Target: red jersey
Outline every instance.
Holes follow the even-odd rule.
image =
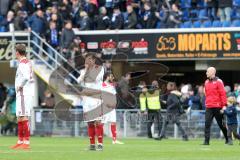
[[[226,94],[224,87],[223,81],[220,79],[216,77],[214,79],[210,80],[206,80],[205,82],[205,86],[206,104],[206,108],[222,108],[222,107],[227,105],[227,101]]]

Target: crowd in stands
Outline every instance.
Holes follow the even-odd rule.
[[[71,21],[73,28],[77,28],[80,30],[95,30],[118,29],[140,29],[163,28],[183,28],[220,27],[240,26],[240,0],[50,0],[0,0],[0,31],[9,31],[10,27],[10,23],[14,25],[15,30],[32,30],[38,33],[42,36],[46,36],[46,31],[50,28],[50,24],[56,28],[57,33],[61,33],[66,21]]]

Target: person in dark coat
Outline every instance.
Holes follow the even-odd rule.
[[[6,19],[5,17],[1,23],[0,21],[0,26],[4,27],[5,31],[10,31],[10,24],[13,24],[14,20],[14,12],[10,11],[7,13]]]
[[[79,18],[77,23],[79,28],[79,30],[90,30],[90,20],[86,12],[85,11],[81,11],[80,14],[80,18]]]
[[[166,115],[162,128],[160,135],[161,136],[155,139],[160,140],[165,137],[165,134],[168,123],[171,122],[177,125],[182,134],[183,139],[184,141],[188,141],[188,137],[180,122],[181,108],[180,100],[181,94],[179,91],[175,90],[173,90],[168,96],[166,104],[167,104],[167,111]]]
[[[113,12],[113,14],[111,20],[111,29],[123,29],[124,21],[123,15],[122,15],[120,10],[119,7],[114,7]]]
[[[169,13],[169,16],[167,22],[167,27],[170,28],[178,28],[180,23],[181,23],[182,18],[182,14],[184,13],[181,12],[176,4],[174,4],[172,5],[172,9]]]
[[[156,20],[157,20],[155,15],[153,11],[152,13],[152,7],[150,3],[146,2],[144,5],[144,9],[143,16],[141,19],[141,23],[143,28],[148,29],[155,28],[156,24]]]
[[[11,5],[10,0],[0,0],[0,16],[6,16],[9,10],[10,5],[10,3]]]
[[[230,97],[228,97],[227,102],[227,107],[224,107],[221,111],[221,113],[224,113],[226,115],[227,119],[227,125],[228,129],[227,133],[228,135],[228,139],[229,139],[227,144],[229,145],[233,145],[232,138],[232,133],[236,139],[237,138],[240,142],[240,136],[237,132],[238,123],[237,118],[237,110],[235,105],[236,103],[236,98],[232,96]]]
[[[127,11],[128,15],[127,16],[127,20],[125,22],[125,29],[135,29],[137,24],[137,16],[134,10],[133,11],[133,7],[130,5],[127,6]]]
[[[70,48],[69,48],[75,37],[75,35],[72,28],[72,23],[71,21],[67,21],[65,25],[65,27],[62,32],[61,39],[61,46],[63,49],[63,53],[66,58],[70,58],[69,51]]]
[[[110,29],[110,19],[107,15],[107,11],[105,7],[101,7],[99,10],[99,14],[100,13],[96,18],[95,20],[96,22],[96,29],[99,30],[103,30]]]
[[[220,17],[221,22],[226,21],[231,21],[232,4],[234,2],[231,0],[218,0],[218,4]]]
[[[17,15],[14,20],[14,27],[15,31],[21,31],[26,29],[27,27],[25,20],[24,13],[23,11],[19,11],[18,10]]]
[[[46,40],[54,49],[58,50],[59,49],[60,41],[60,37],[59,30],[57,28],[56,22],[52,21],[50,21],[49,28],[46,32],[45,38],[46,36]],[[55,59],[55,54],[51,48],[47,47],[47,48],[49,55],[53,58],[48,57],[48,62],[50,65],[54,65],[53,60],[54,57]]]
[[[218,3],[217,5],[217,0],[205,0],[205,2],[207,5],[207,14],[208,16],[212,21],[217,19],[217,7]]]

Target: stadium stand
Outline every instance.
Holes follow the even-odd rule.
[[[64,27],[63,23],[67,20],[71,20],[73,24],[73,28],[77,28],[83,30],[110,29],[115,29],[112,24],[121,23],[117,29],[128,29],[128,23],[131,23],[132,13],[131,14],[127,12],[127,6],[131,5],[137,17],[138,23],[131,28],[143,29],[158,28],[172,28],[170,27],[184,28],[215,27],[239,26],[238,21],[240,18],[240,0],[228,0],[228,3],[232,3],[230,26],[228,22],[223,22],[223,16],[221,21],[223,25],[218,21],[222,15],[221,8],[217,7],[213,7],[214,10],[209,10],[211,9],[207,3],[203,0],[171,0],[167,1],[163,0],[110,0],[92,0],[88,1],[82,0],[57,0],[51,1],[41,0],[43,1],[35,0],[10,0],[5,2],[8,7],[7,11],[5,7],[0,6],[0,32],[9,31],[9,24],[12,23],[16,26],[22,25],[22,30],[27,30],[29,19],[38,9],[44,10],[44,15],[43,19],[47,22],[53,21],[57,21],[57,27],[60,31]],[[10,11],[14,11],[15,18],[12,19],[8,17]],[[114,10],[119,8],[121,13],[114,12]],[[99,14],[107,8],[106,14]],[[221,3],[221,0],[213,0],[217,3]],[[176,3],[178,7],[173,7]],[[99,27],[99,23],[104,26]],[[216,16],[213,12],[217,11]]]

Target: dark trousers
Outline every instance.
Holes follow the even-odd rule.
[[[240,136],[237,132],[237,124],[230,124],[232,125],[228,125],[227,136],[228,134],[228,139],[231,140],[232,140],[232,135],[233,133],[234,137],[238,139],[239,140],[240,140]]]
[[[228,140],[227,133],[227,129],[224,123],[223,118],[223,114],[220,113],[221,108],[208,108],[206,109],[205,120],[205,142],[209,142],[210,138],[210,134],[211,126],[213,118],[215,118],[217,122],[218,125],[223,133],[226,140],[227,142]]]
[[[151,127],[154,122],[156,122],[158,128],[159,134],[161,129],[161,125],[162,119],[161,114],[159,110],[149,110],[148,113],[147,117],[148,116],[147,128],[148,134],[149,139],[150,138],[152,138]]]
[[[165,137],[165,133],[167,128],[167,126],[170,122],[177,125],[178,127],[178,128],[182,134],[182,135],[184,138],[188,136],[187,135],[182,126],[180,120],[180,114],[176,113],[167,113],[166,117],[163,124],[163,128],[162,126],[160,137]]]

